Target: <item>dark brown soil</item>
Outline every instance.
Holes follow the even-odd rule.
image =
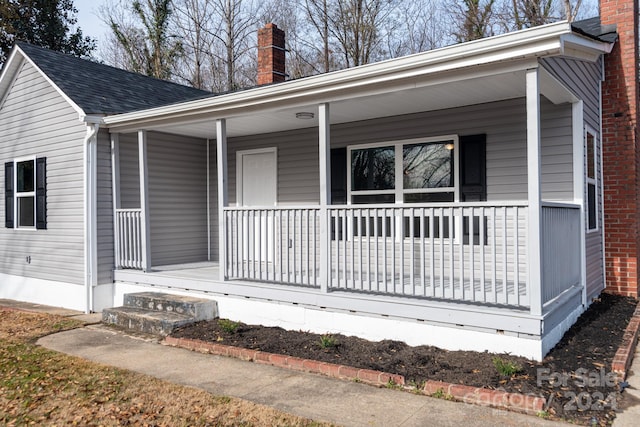
[[[286,331],[282,328],[247,325],[241,323],[213,321],[200,322],[174,332],[172,336],[219,342],[229,345],[404,375],[407,383],[418,386],[428,379],[546,397],[548,404],[547,411],[542,415],[557,419],[565,419],[578,424],[609,425],[615,416],[615,411],[625,404],[624,396],[610,371],[611,363],[636,304],[634,299],[603,294],[582,316],[541,363],[505,354],[495,354],[466,351],[448,351],[429,346],[412,347],[402,342],[388,340],[373,342],[355,337],[339,335],[321,335],[300,331]],[[497,358],[522,368],[517,374],[502,375],[495,366]]]

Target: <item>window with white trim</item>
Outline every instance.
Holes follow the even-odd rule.
[[[348,190],[349,194],[348,201],[354,204],[444,202],[454,202],[456,181],[454,175],[456,158],[455,152],[459,139],[455,136],[450,136],[403,141],[362,146],[353,146],[348,148],[348,156],[350,169]]]
[[[19,159],[5,163],[5,228],[23,228],[46,229],[46,158],[31,157]]]
[[[587,229],[590,231],[598,229],[598,218],[597,183],[597,140],[594,134],[587,130],[585,139],[586,147],[586,188],[587,204],[586,208],[587,214]]]

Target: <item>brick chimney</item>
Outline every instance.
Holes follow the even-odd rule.
[[[274,83],[284,82],[286,77],[285,70],[285,34],[283,30],[278,29],[276,25],[272,23],[268,23],[258,31],[258,65],[257,84],[262,85]]]
[[[638,72],[638,2],[634,0],[600,0],[600,17],[602,25],[616,25],[619,38],[610,54],[605,56],[605,80],[602,86],[602,131],[604,183],[604,211],[606,286],[608,292],[637,297],[639,293],[640,264],[640,148],[638,126],[639,113]]]

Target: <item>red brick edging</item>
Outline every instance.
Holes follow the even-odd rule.
[[[317,373],[340,379],[355,379],[362,382],[379,386],[396,385],[405,386],[404,376],[365,369],[359,369],[346,366],[289,356],[248,349],[192,339],[182,338],[176,338],[168,336],[164,339],[165,344],[200,352],[237,358],[243,360],[301,371]]]
[[[178,338],[167,336],[163,343],[167,345],[188,349],[193,351],[237,358],[243,360],[290,369],[320,374],[335,378],[354,380],[378,386],[398,386],[407,389],[404,376],[371,370],[358,368],[265,352],[187,338]],[[545,398],[461,385],[428,380],[423,388],[422,393],[469,403],[535,414],[543,410],[546,403]]]
[[[638,340],[638,335],[640,327],[640,303],[638,303],[634,312],[624,333],[622,342],[616,353],[612,362],[612,371],[620,375],[623,380],[626,378],[627,372],[631,364]]]
[[[532,414],[536,414],[544,410],[547,400],[543,397],[513,393],[503,391],[443,382],[439,381],[427,380],[424,387],[423,392],[428,395],[433,395],[446,398],[450,398],[467,403],[498,408],[505,409]]]

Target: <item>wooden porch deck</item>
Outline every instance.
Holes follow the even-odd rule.
[[[378,277],[378,282],[373,282],[374,277],[359,277],[359,272],[346,271],[346,277],[353,277],[352,280],[340,280],[342,286],[331,288],[332,292],[343,292],[376,295],[393,295],[420,299],[449,301],[458,300],[462,302],[495,305],[517,305],[502,301],[492,301],[488,296],[493,295],[492,288],[498,288],[502,294],[505,285],[501,282],[492,283],[490,279],[484,280],[477,278],[472,283],[468,278],[461,284],[457,278],[452,282],[448,278],[436,277],[434,284],[420,282],[405,273],[401,282],[399,272],[392,278],[389,273],[385,281]],[[131,282],[155,286],[164,286],[188,289],[205,292],[217,292],[221,283],[235,283],[256,286],[272,285],[285,288],[320,290],[320,285],[305,285],[276,280],[266,280],[267,272],[265,268],[265,280],[232,278],[225,282],[220,282],[220,270],[218,262],[199,262],[193,263],[158,266],[147,272],[130,269],[115,270],[113,278],[117,281]],[[516,296],[514,281],[506,281],[506,293],[517,299],[526,296],[526,290],[521,286]],[[299,273],[295,277],[309,277],[308,272]],[[331,274],[334,279],[338,277],[338,272],[334,269]],[[315,283],[319,283],[319,272],[316,270]],[[365,288],[362,283],[374,284],[374,287]],[[345,273],[340,271],[341,276]]]

